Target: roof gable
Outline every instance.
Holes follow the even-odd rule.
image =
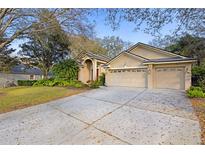
[[[82,52],[75,58],[81,60],[82,59],[86,56],[90,58],[92,58],[106,62],[110,61],[109,60],[109,58],[107,56],[99,54],[97,54],[90,52]]]
[[[142,58],[132,54],[125,52],[119,55],[119,56],[109,63],[109,67],[114,68],[123,68],[138,67],[143,65],[144,58],[143,60]]]
[[[107,64],[109,64],[113,63],[120,58],[121,58],[122,55],[128,55],[128,56],[133,58],[139,61],[143,61],[142,62],[146,60],[149,60],[145,58],[134,54],[132,53],[126,52],[122,52],[108,62]]]
[[[169,58],[177,57],[182,58],[187,58],[170,52],[163,49],[158,48],[153,46],[142,43],[141,44],[140,42],[136,44],[127,50],[127,52],[133,53],[137,55],[141,56],[148,59],[152,59]]]

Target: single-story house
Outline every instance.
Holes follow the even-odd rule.
[[[6,83],[6,82],[10,81],[8,82],[14,82],[16,85],[18,80],[38,80],[43,78],[43,74],[41,70],[37,67],[28,68],[27,66],[23,64],[18,64],[20,65],[17,65],[11,68],[10,72],[8,73],[6,73],[0,72],[0,87],[3,87]]]
[[[78,79],[85,83],[89,80],[96,80],[101,72],[105,72],[106,82],[106,86],[125,86],[130,87],[155,88],[163,88],[172,89],[187,90],[191,85],[191,70],[192,64],[197,61],[193,58],[189,58],[169,52],[163,49],[158,48],[142,43],[138,43],[133,46],[127,50],[121,53],[112,59],[110,61],[107,57],[90,53],[79,54],[81,61],[81,66]]]

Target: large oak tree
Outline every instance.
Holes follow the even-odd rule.
[[[77,35],[81,34],[82,35],[89,36],[93,34],[93,26],[89,21],[87,17],[88,13],[89,15],[89,10],[85,9],[30,9],[25,9],[7,8],[4,8],[0,9],[0,36],[5,40],[0,42],[0,48],[2,48],[16,39],[24,37],[29,35],[32,33],[47,30],[45,29],[50,29],[55,28],[55,25],[52,25],[54,19],[57,20],[62,29],[67,33],[71,35]],[[38,16],[42,16],[42,14],[44,14],[43,18],[45,19],[44,21],[40,20]],[[37,27],[42,28],[41,26],[44,26],[43,29],[37,29]]]
[[[50,15],[51,12],[47,11],[45,11],[40,14],[39,15],[39,20],[43,23],[47,23],[44,25],[37,25],[33,27],[35,31],[32,32],[27,38],[28,41],[21,45],[21,50],[19,53],[24,57],[29,59],[29,64],[34,66],[38,66],[42,71],[45,79],[46,78],[47,78],[50,70],[54,63],[55,63],[65,58],[69,53],[70,52],[69,47],[70,43],[65,32],[62,28],[57,19],[55,16],[51,17]],[[47,20],[47,16],[50,16],[49,18],[52,18],[52,22],[46,22]],[[37,31],[40,29],[45,29],[42,31]],[[51,28],[46,28],[48,27],[53,27]]]
[[[6,8],[2,8],[0,11],[0,58],[3,59],[6,57],[9,59],[13,59],[7,53],[3,52],[6,49],[10,51],[15,51],[8,49],[9,45],[14,41],[18,39],[27,38],[32,45],[38,40],[39,42],[41,39],[46,40],[39,36],[52,36],[49,33],[52,31],[56,31],[56,29],[60,29],[69,36],[77,35],[81,35],[89,37],[93,36],[93,25],[88,20],[87,16],[89,13],[89,9],[54,9],[56,8],[50,9],[28,9]],[[6,62],[1,61],[3,67]],[[57,35],[51,39],[56,39]],[[11,60],[6,61],[10,62]],[[48,35],[46,33],[48,32]],[[25,44],[24,47],[25,50]]]
[[[106,9],[107,15],[107,20],[109,25],[114,29],[118,28],[123,21],[125,21],[130,22],[135,24],[135,30],[142,30],[146,32],[156,36],[160,36],[161,32],[161,31],[166,25],[173,24],[170,30],[172,30],[173,34],[179,34],[184,32],[188,32],[196,35],[203,36],[205,35],[205,9],[203,8],[129,8],[130,9],[126,8],[122,9]]]

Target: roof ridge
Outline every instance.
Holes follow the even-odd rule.
[[[79,58],[81,55],[86,54],[90,54],[96,56],[100,56],[109,60],[110,58],[109,57],[99,53],[95,53],[90,51],[83,51],[79,53],[75,58]]]
[[[127,52],[129,52],[133,49],[140,45],[146,46],[152,48],[157,49],[155,50],[160,50],[160,51],[165,53],[166,55],[166,53],[169,54],[178,56],[183,58],[187,58],[187,57],[176,54],[169,51],[165,49],[153,46],[153,45],[146,44],[141,42],[139,42],[135,44],[128,49],[127,48]]]
[[[193,61],[194,59],[194,61],[197,59],[191,58],[179,58],[181,59],[177,58],[163,58],[161,59],[155,59],[145,60],[144,63],[157,62],[170,62],[183,61]]]
[[[103,58],[108,58],[109,60],[109,57],[100,53],[96,53],[89,51],[86,52],[89,53],[90,53],[95,55],[105,57]]]

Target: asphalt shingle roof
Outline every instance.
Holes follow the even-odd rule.
[[[196,60],[193,58],[186,58],[176,57],[172,57],[170,58],[165,58],[155,59],[145,60],[144,63],[157,62],[155,63],[160,62],[168,62],[181,61],[185,61]]]
[[[43,74],[41,70],[37,67],[28,68],[27,66],[23,64],[20,64],[15,66],[11,69],[11,73],[14,74],[27,74],[38,75],[42,75]]]
[[[110,58],[104,55],[92,53],[93,52],[82,52],[84,53],[80,53],[77,57],[77,58],[81,58],[85,55],[89,56],[88,57],[100,60],[107,62],[111,59]]]

